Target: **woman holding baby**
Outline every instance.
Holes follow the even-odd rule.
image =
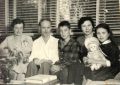
[[[81,46],[82,59],[84,63],[85,68],[84,71],[86,81],[87,79],[90,80],[88,79],[95,81],[103,81],[109,79],[116,77],[115,76],[119,71],[119,61],[118,63],[119,55],[119,51],[118,47],[114,41],[113,39],[113,35],[108,25],[104,23],[100,24],[97,26],[96,26],[95,30],[95,34],[93,33],[94,23],[93,25],[93,20],[89,17],[83,17],[79,20],[78,25],[78,26],[82,31],[84,35],[85,36],[80,37],[77,39],[79,42]],[[101,56],[105,58],[102,60],[98,60],[98,61],[91,58],[88,58],[88,56],[89,52],[85,45],[85,40],[91,38],[94,37],[96,37],[99,41],[100,52],[104,55]],[[102,66],[96,69],[91,69],[92,63],[101,65]]]
[[[102,50],[104,53],[105,54],[106,54],[105,58],[110,61],[110,66],[107,66],[105,63],[107,62],[103,62],[103,67],[95,71],[94,72],[94,79],[97,80],[106,80],[111,78],[111,79],[115,77],[115,76],[119,71],[119,60],[118,62],[119,58],[119,51],[118,46],[117,46],[113,37],[113,36],[112,32],[107,24],[103,23],[101,25],[100,23],[97,27],[96,25],[95,32],[95,34],[98,39],[99,40],[101,44],[100,46]]]
[[[85,39],[93,37],[94,35],[93,31],[94,27],[94,23],[92,18],[90,17],[81,17],[79,21],[78,22],[78,28],[83,32],[83,36],[79,36],[77,39],[78,43],[79,41],[80,46],[81,56],[80,60],[82,61],[85,59],[83,58],[87,58],[84,56],[87,56],[88,51],[87,50],[84,43],[85,41]],[[84,65],[85,67],[84,74],[86,78],[84,78],[84,79],[88,78],[92,76],[91,73],[91,71],[89,67],[86,67],[85,63]]]

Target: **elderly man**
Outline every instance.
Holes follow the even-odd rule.
[[[51,35],[51,21],[46,19],[42,19],[39,23],[40,28],[41,36],[33,42],[33,46],[31,56],[29,57],[29,61],[32,61],[29,64],[27,70],[28,68],[26,75],[26,77],[32,76],[39,73],[42,74],[50,74],[50,70],[52,65],[57,61],[59,60],[58,53],[58,39],[57,39],[52,36]],[[38,68],[36,70],[36,66],[38,66],[39,64],[40,66],[39,71]]]

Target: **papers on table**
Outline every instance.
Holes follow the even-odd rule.
[[[25,79],[25,82],[28,83],[43,84],[57,79],[57,76],[55,75],[34,75],[36,76],[29,77]]]

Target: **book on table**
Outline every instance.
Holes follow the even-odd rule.
[[[27,83],[31,83],[40,84],[44,84],[49,82],[54,81],[56,80],[57,82],[57,76],[55,75],[45,75],[39,74],[41,75],[37,75],[30,77],[26,78],[25,81]]]

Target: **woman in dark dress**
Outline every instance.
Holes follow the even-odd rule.
[[[108,62],[102,61],[103,62],[98,61],[96,61],[104,66],[99,69],[94,71],[91,71],[91,76],[90,76],[86,79],[89,79],[95,81],[104,81],[108,79],[113,79],[115,76],[119,71],[119,60],[118,62],[119,58],[119,51],[118,47],[115,42],[113,38],[113,35],[108,25],[104,23],[101,23],[103,24],[98,24],[100,25],[96,26],[95,33],[96,37],[97,37],[101,44],[100,46],[102,50],[104,53],[105,54],[106,54],[105,58],[110,61],[110,66],[106,65],[108,64]],[[94,62],[94,60],[88,59],[88,63]]]
[[[78,28],[83,32],[83,36],[79,36],[77,39],[78,43],[79,42],[81,54],[80,55],[80,59],[82,62],[87,55],[87,50],[84,43],[86,38],[90,38],[94,36],[94,31],[93,33],[94,27],[94,23],[92,18],[90,17],[81,17],[79,21],[78,22]],[[89,75],[91,78],[91,73],[90,68],[86,67],[85,64],[83,66],[84,70],[83,74],[86,75],[84,77],[83,84],[86,80],[87,77],[88,79]]]
[[[97,73],[96,78],[97,76],[96,80],[98,77],[98,80],[104,80],[112,78],[116,77],[115,76],[119,71],[119,54],[120,52],[118,47],[117,44],[116,45],[114,38],[113,40],[113,36],[112,32],[107,24],[103,23],[101,24],[100,24],[96,27],[95,32],[96,36],[99,40],[101,43],[101,48],[103,52],[107,55],[106,58],[107,59],[110,61],[111,65],[110,67],[104,67],[99,70],[98,69],[98,73],[96,70]]]
[[[77,39],[78,43],[79,42],[81,50],[81,55],[80,59],[83,60],[82,58],[86,56],[87,56],[87,49],[85,47],[84,42],[86,38],[89,38],[94,36],[93,30],[94,28],[94,23],[92,18],[90,17],[81,17],[79,21],[78,22],[78,28],[83,32],[83,36],[79,36]]]

